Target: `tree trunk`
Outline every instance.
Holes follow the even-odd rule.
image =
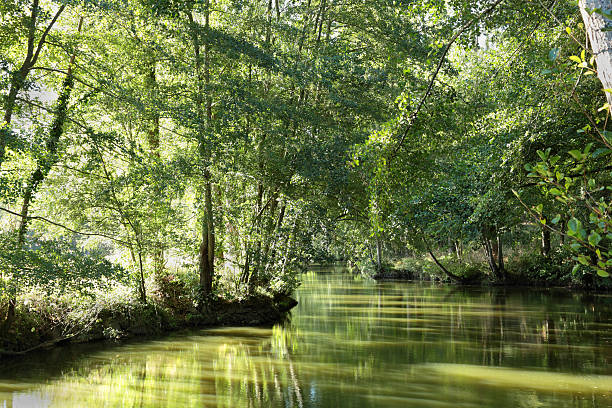
[[[7,335],[13,323],[15,318],[16,298],[16,291],[14,287],[9,289],[9,293],[8,306],[7,313],[3,325],[2,330],[0,330],[0,334]]]
[[[203,296],[208,297],[212,291],[212,284],[214,273],[214,263],[215,239],[213,218],[212,205],[212,192],[210,178],[208,171],[205,175],[206,180],[205,189],[205,209],[204,218],[202,221],[202,242],[200,248],[200,260],[199,264],[200,280],[200,285]]]
[[[459,282],[463,282],[464,280],[460,277],[456,275],[451,272],[443,265],[442,265],[434,254],[430,246],[426,237],[425,233],[421,233],[421,237],[428,253],[439,268],[450,278],[454,280]]]
[[[280,233],[285,215],[286,205],[284,202],[280,208],[280,209],[275,228],[276,234],[275,240],[280,240]],[[269,261],[269,263],[273,263],[276,256],[276,242],[275,242],[272,247],[270,256]]]
[[[500,276],[502,276],[502,279],[505,279],[505,267],[504,263],[503,246],[501,234],[498,233],[496,238],[497,244],[497,252],[498,258],[497,264],[499,271]]]
[[[498,273],[497,266],[495,262],[495,257],[493,253],[490,240],[487,238],[483,238],[483,246],[485,253],[486,258],[488,263],[490,267],[491,272],[496,279],[498,277]]]
[[[490,239],[488,240],[491,250],[491,255],[495,262],[497,262],[499,255],[499,250],[497,238],[495,237],[494,239]]]
[[[251,276],[248,281],[251,281],[251,277],[257,278],[259,270],[259,265],[261,260],[262,238],[263,231],[262,224],[262,218],[264,209],[263,204],[264,187],[261,181],[259,181],[257,187],[257,197],[255,205],[255,210],[254,229],[256,237],[256,242],[252,251],[251,263],[253,263],[252,268]],[[258,146],[256,151],[260,152],[261,145],[265,139],[265,133],[264,137]],[[263,172],[263,162],[260,161],[259,166]]]
[[[455,247],[455,251],[458,258],[459,262],[462,262],[463,260],[463,254],[461,245],[459,241],[455,241],[454,243]]]
[[[200,289],[204,298],[208,297],[212,292],[212,283],[214,275],[215,244],[214,223],[212,208],[212,186],[211,175],[206,165],[204,172],[205,185],[204,190],[204,215],[202,221],[202,240],[199,252],[199,279]],[[204,66],[202,71],[200,56],[200,46],[199,33],[195,31],[195,22],[193,16],[193,10],[189,10],[188,17],[192,27],[192,39],[194,50],[198,91],[196,95],[196,102],[198,114],[199,138],[201,160],[206,161],[210,152],[206,151],[205,135],[202,123],[204,119],[202,109],[202,94],[206,91],[206,123],[210,128],[212,120],[212,100],[209,87],[210,81],[210,46],[206,40],[203,45],[204,51]],[[205,0],[205,29],[207,33],[210,26],[210,1]]]
[[[503,261],[503,253],[500,259],[499,243],[496,243],[494,249],[494,245],[489,238],[483,238],[483,247],[485,251],[486,257],[492,273],[496,280],[502,281],[504,280]],[[498,263],[501,258],[502,263],[501,266]]]
[[[20,248],[24,245],[29,218],[29,210],[32,199],[40,184],[48,174],[51,168],[57,162],[57,152],[59,140],[62,135],[67,112],[68,102],[73,86],[73,78],[72,67],[76,56],[73,54],[70,59],[66,77],[63,82],[56,109],[55,114],[46,144],[46,152],[43,158],[38,159],[37,168],[32,174],[25,191],[20,216],[20,222],[18,232],[18,244]],[[5,332],[9,330],[14,320],[16,303],[17,289],[14,284],[10,291],[8,310],[4,325]],[[82,27],[83,20],[82,16],[79,21],[78,32],[80,32]]]
[[[19,92],[25,83],[25,80],[31,68],[24,62],[21,68],[13,73],[11,77],[11,83],[9,93],[6,100],[5,105],[5,111],[4,120],[7,124],[11,124],[12,116],[17,96]],[[5,148],[1,144],[0,148]],[[4,150],[1,151],[3,154]]]
[[[243,283],[248,284],[248,283],[250,279],[250,248],[248,244],[248,242],[245,251],[245,261],[244,268],[242,274],[240,278],[240,282]]]
[[[18,234],[18,241],[19,245],[23,245],[29,219],[28,214],[31,201],[41,182],[45,179],[53,165],[57,162],[57,151],[59,141],[62,135],[67,113],[68,103],[73,86],[74,78],[73,79],[72,67],[74,63],[75,55],[73,54],[70,59],[66,77],[63,82],[61,91],[59,96],[54,118],[48,138],[46,142],[46,149],[44,158],[38,159],[37,168],[33,173],[25,190],[21,213],[21,219]],[[81,32],[83,20],[81,16],[77,32]]]
[[[604,89],[612,89],[612,32],[605,30],[611,28],[612,22],[597,12],[591,10],[598,8],[609,13],[612,6],[609,0],[579,0],[580,11],[596,62],[598,78],[600,79]],[[608,104],[612,107],[612,93],[607,91],[605,92]]]
[[[212,117],[212,101],[210,89],[210,45],[207,39],[204,43],[204,76],[206,87],[206,103],[207,123],[209,127],[211,125]],[[210,0],[205,0],[205,26],[206,34],[208,34],[210,26]]]
[[[383,271],[382,270],[382,243],[379,235],[377,232],[376,237],[376,268],[377,272]]]
[[[549,229],[544,227],[541,231],[541,254],[547,258],[549,254],[551,249],[551,234]]]
[[[139,283],[139,293],[141,302],[146,303],[146,292],[145,283],[144,272],[142,256],[142,249],[139,247],[138,255],[139,265],[140,282]]]
[[[158,97],[158,89],[156,69],[156,62],[155,58],[151,58],[148,65],[144,80],[149,100],[153,102],[154,106],[152,110],[148,112],[145,118],[148,122],[147,139],[149,150],[153,157],[159,159],[160,155],[159,146],[160,148],[160,116],[156,104]],[[152,252],[154,273],[157,277],[161,276],[165,267],[164,250],[164,245],[163,240],[160,236],[162,231],[157,231],[155,235]]]
[[[9,92],[5,100],[5,106],[4,121],[7,127],[11,122],[16,100],[19,93],[23,87],[30,71],[37,61],[48,34],[66,6],[62,4],[58,9],[41,36],[38,42],[35,45],[37,26],[36,28],[39,11],[39,0],[33,0],[31,13],[28,24],[28,30],[27,51],[25,59],[20,68],[12,73]],[[8,129],[0,129],[0,165],[1,167],[5,154],[10,130]],[[81,24],[79,23],[79,31]]]
[[[273,197],[269,207],[269,216],[267,217],[265,229],[264,230],[264,234],[262,238],[264,241],[262,256],[261,267],[261,271],[264,272],[267,268],[268,259],[270,251],[270,249],[274,239],[276,210],[278,206],[278,200]],[[275,197],[278,194],[273,193]]]
[[[148,143],[151,154],[158,158],[160,157],[159,147],[160,145],[160,116],[156,106],[152,110],[149,115],[149,128],[147,134]],[[153,59],[150,63],[145,81],[149,94],[150,98],[153,102],[157,102],[157,92],[158,94],[157,86],[156,65],[156,61]]]

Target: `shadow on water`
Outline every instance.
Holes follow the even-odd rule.
[[[222,328],[176,333],[167,337],[119,344],[74,345],[39,353],[0,364],[0,407],[97,407],[102,400],[105,407],[339,407],[490,407],[611,407],[612,399],[612,296],[549,290],[467,287],[456,287],[427,283],[378,283],[343,273],[341,268],[319,267],[303,275],[303,284],[296,293],[299,303],[288,321],[269,328]]]

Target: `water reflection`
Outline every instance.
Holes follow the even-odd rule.
[[[160,340],[130,343],[118,346],[92,345],[67,347],[0,365],[0,407],[296,407],[377,406],[406,407],[612,407],[612,297],[559,291],[484,289],[401,283],[378,284],[339,274],[308,273],[297,295],[300,304],[287,323],[269,328],[222,328],[174,335]]]

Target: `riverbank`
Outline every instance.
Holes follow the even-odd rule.
[[[297,301],[286,295],[277,295],[273,297],[262,295],[255,295],[239,300],[227,300],[218,298],[208,304],[204,311],[199,311],[194,306],[185,307],[186,302],[171,304],[163,299],[152,297],[145,304],[136,299],[106,296],[86,300],[68,296],[53,298],[39,294],[33,294],[20,299],[16,309],[15,319],[10,329],[0,336],[0,358],[23,355],[33,351],[69,343],[82,343],[106,340],[121,340],[130,338],[152,336],[187,328],[200,328],[220,326],[255,326],[268,325],[281,321],[290,310],[297,305]]]
[[[487,264],[483,261],[461,261],[451,256],[442,256],[438,258],[439,265],[433,260],[427,257],[398,259],[386,265],[379,271],[363,272],[378,281],[403,280],[437,281],[456,284],[521,286],[542,287],[566,287],[578,289],[612,290],[612,285],[609,279],[600,277],[593,273],[590,269],[580,266],[576,268],[575,263],[568,259],[565,254],[553,254],[546,256],[531,254],[507,258],[504,264],[504,279],[494,275]]]
[[[104,407],[366,407],[434,407],[438,408],[473,407],[612,407],[612,367],[610,363],[610,328],[612,324],[612,297],[583,291],[475,287],[399,282],[373,284],[336,265],[300,275],[302,284],[294,293],[301,305],[292,310],[290,323],[268,327],[222,328],[207,330],[180,330],[167,335],[124,341],[119,344],[101,342],[60,347],[0,363],[0,407],[97,407],[104,400]]]

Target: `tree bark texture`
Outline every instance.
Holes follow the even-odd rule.
[[[609,13],[612,12],[612,2],[608,0],[579,0],[580,11],[596,62],[597,74],[602,84],[604,89],[612,89],[612,31],[605,30],[612,28],[612,22],[601,14],[592,10],[599,9]],[[605,92],[608,104],[612,107],[612,93],[607,91]]]

